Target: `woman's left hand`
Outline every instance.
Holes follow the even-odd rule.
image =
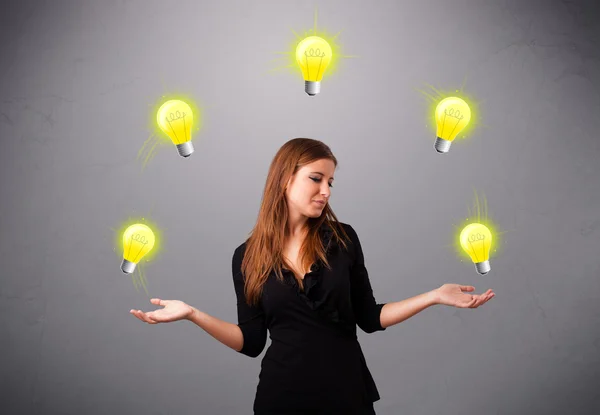
[[[437,296],[438,304],[440,304],[462,308],[476,308],[485,303],[495,296],[495,293],[490,289],[482,294],[469,294],[464,292],[471,292],[475,290],[475,287],[456,284],[445,284],[435,290]]]

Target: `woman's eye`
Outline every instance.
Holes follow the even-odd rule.
[[[313,178],[311,177],[310,179],[317,183],[321,181],[321,179],[317,178]],[[334,186],[330,183],[329,182],[329,187],[333,187]]]

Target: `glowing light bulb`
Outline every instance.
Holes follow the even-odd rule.
[[[435,150],[439,153],[444,153],[448,152],[452,142],[455,138],[468,124],[471,118],[471,112],[467,103],[459,97],[449,97],[442,100],[437,106],[435,112],[435,116],[437,127],[437,138],[434,145]]]
[[[460,243],[462,248],[470,257],[473,263],[475,264],[477,272],[483,275],[490,271],[489,254],[492,242],[492,235],[490,231],[486,226],[479,223],[471,223],[463,229],[460,235]]]
[[[123,234],[124,258],[121,265],[121,270],[125,273],[132,273],[135,269],[138,262],[147,254],[151,251],[155,243],[155,237],[153,232],[147,225],[141,224],[135,224],[128,227]]]
[[[317,36],[309,36],[304,39],[297,45],[296,52],[296,60],[302,71],[303,77],[305,81],[305,91],[309,96],[313,96],[320,92],[320,83],[324,73],[332,59],[332,50],[327,41]]]
[[[194,149],[191,140],[191,130],[194,120],[194,116],[190,106],[182,100],[170,100],[162,104],[157,113],[157,122],[160,128],[166,135],[170,137],[171,141],[176,145],[179,155],[183,157],[188,157],[193,153]]]

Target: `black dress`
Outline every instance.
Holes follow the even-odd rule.
[[[256,358],[264,349],[268,329],[272,343],[263,357],[253,409],[255,414],[267,415],[368,414],[373,402],[381,399],[355,334],[357,325],[366,333],[385,330],[380,323],[380,315],[383,304],[376,303],[369,280],[360,243],[357,234],[351,226],[341,223],[351,240],[346,251],[332,240],[332,229],[325,222],[319,230],[331,269],[327,269],[322,262],[318,261],[304,277],[304,290],[300,289],[291,270],[283,270],[284,282],[279,281],[273,271],[267,279],[259,305],[247,306],[241,267],[246,245],[242,244],[235,251],[232,262],[233,279],[237,298],[238,324],[245,340],[240,353]]]

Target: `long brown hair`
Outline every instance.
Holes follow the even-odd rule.
[[[337,169],[337,160],[328,146],[321,141],[305,138],[295,138],[287,142],[281,147],[272,160],[267,177],[257,221],[246,243],[246,247],[241,268],[245,283],[245,293],[248,305],[255,305],[259,302],[263,287],[270,273],[274,271],[279,279],[283,280],[282,269],[285,264],[283,253],[288,217],[288,207],[285,195],[285,189],[290,178],[303,166],[321,159],[331,159]],[[335,239],[343,248],[347,247],[345,240],[350,239],[338,221],[328,202],[319,218],[309,218],[307,222],[307,235],[300,249],[299,260],[304,270],[319,258],[329,268],[325,249],[319,236],[319,231],[322,225],[329,225],[332,231],[332,243]],[[303,289],[303,281],[298,279],[299,286]]]

